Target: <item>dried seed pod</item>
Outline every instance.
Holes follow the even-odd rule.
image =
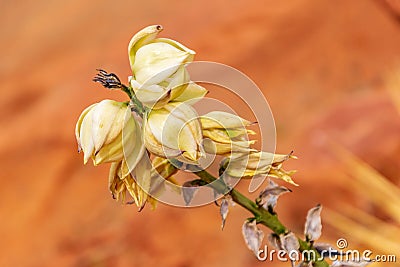
[[[304,233],[307,240],[310,241],[314,241],[318,239],[321,235],[322,228],[321,217],[321,213],[322,207],[319,203],[317,206],[309,210],[307,216],[306,220]]]
[[[192,184],[190,180],[189,182],[185,182],[182,186],[182,193],[185,203],[186,206],[188,206],[191,202],[192,201],[194,196],[198,189],[197,186]]]
[[[222,222],[221,226],[222,230],[223,230],[226,220],[229,210],[229,200],[225,198],[223,198],[220,207],[220,215],[221,213]]]
[[[289,253],[292,251],[299,251],[297,250],[301,247],[300,246],[299,242],[296,236],[292,232],[285,235],[281,235],[280,238],[281,244],[283,249],[288,253]]]
[[[280,186],[271,180],[270,180],[268,185],[260,194],[256,201],[258,205],[268,210],[269,208],[273,209],[276,206],[279,196],[285,193],[290,192],[292,191],[284,186]]]
[[[249,249],[256,255],[257,255],[263,239],[264,237],[264,232],[259,229],[258,228],[256,224],[256,220],[252,220],[251,222],[247,220],[243,225],[242,228],[242,233],[246,244]]]
[[[267,237],[268,242],[272,245],[275,249],[280,250],[282,249],[282,245],[280,239],[280,238],[277,234],[273,233],[270,233]]]

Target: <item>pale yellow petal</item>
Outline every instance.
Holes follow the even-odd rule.
[[[193,107],[186,103],[177,102],[173,102],[165,106],[165,109],[173,113],[173,116],[180,119],[186,123],[188,127],[190,127],[191,130],[197,143],[200,144],[202,140],[202,131],[199,117],[196,111]]]
[[[112,127],[117,127],[117,133],[121,132],[122,125],[115,125],[114,122],[116,116],[120,111],[122,107],[123,103],[111,100],[103,100],[96,105],[93,109],[92,114],[92,136],[96,152],[99,151],[106,141],[106,139]]]
[[[208,92],[205,88],[193,82],[189,82],[189,84],[188,84],[180,95],[174,99],[174,101],[181,102],[185,102],[191,105],[192,105],[200,100],[205,96]]]
[[[174,117],[171,113],[164,109],[156,110],[151,111],[148,117],[147,121],[147,125],[150,131],[158,143],[162,144],[170,148],[178,149],[177,137],[182,126],[182,121]]]
[[[181,125],[179,130],[179,134],[174,136],[173,135],[174,130],[172,129],[173,125],[168,123],[165,125],[171,129],[167,133],[171,138],[175,138],[175,140],[179,142],[178,146],[181,151],[186,152],[187,159],[192,160],[195,162],[198,160],[202,153],[201,152],[202,134],[201,125],[196,112],[190,105],[183,103],[174,102],[169,104],[165,106],[165,109],[169,110],[173,115],[176,119],[176,121],[181,120]],[[177,135],[179,140],[176,140]]]
[[[251,124],[251,122],[244,119],[236,115],[230,113],[219,111],[214,111],[201,116],[201,120],[203,129],[216,128],[239,128],[247,126]]]
[[[84,118],[87,114],[97,103],[95,103],[86,108],[81,114],[76,124],[75,130],[75,134],[78,145],[78,151],[82,150],[81,149],[80,134],[81,125]]]
[[[162,87],[158,85],[149,85],[151,86],[141,88],[137,90],[136,95],[140,102],[144,105],[152,109],[155,109],[163,107],[164,105],[168,103],[171,98],[171,91],[169,91]]]
[[[162,144],[156,139],[151,131],[148,123],[145,123],[144,128],[144,143],[146,147],[151,153],[160,157],[167,158],[173,158],[178,156],[182,153],[179,150],[170,148],[165,145]]]
[[[115,186],[118,181],[115,180],[119,180],[118,175],[118,169],[120,168],[121,162],[113,162],[110,167],[109,173],[108,186],[110,191],[113,195],[115,198]]]
[[[175,47],[180,50],[187,52],[190,56],[187,58],[186,62],[192,62],[196,53],[192,50],[188,48],[180,43],[174,40],[166,38],[158,38],[153,41],[154,42],[158,42],[167,43]]]
[[[123,160],[124,156],[130,154],[134,150],[137,145],[140,146],[141,142],[136,140],[137,130],[138,124],[133,118],[131,113],[127,112],[125,115],[124,113],[125,121],[121,123],[125,126],[120,132],[118,136],[110,143],[105,145],[95,154],[94,159],[94,164],[97,165],[103,163]]]
[[[278,178],[297,186],[293,181],[290,176],[294,173],[293,171],[287,172],[281,168],[283,162],[290,158],[292,154],[284,155],[277,154],[266,152],[250,152],[249,154],[240,156],[236,155],[231,156],[226,170],[229,175],[235,177],[252,177],[258,175],[266,175]]]
[[[93,160],[95,166],[96,166],[102,163],[120,161],[123,159],[122,136],[122,131],[119,136],[112,142],[108,144],[103,146],[97,153],[95,153]]]
[[[123,132],[123,139],[128,143],[125,143],[123,149],[125,159],[127,166],[128,164],[129,171],[132,171],[136,166],[139,161],[143,156],[145,153],[145,149],[143,137],[142,132],[142,128],[139,123],[135,120],[133,120],[134,127],[129,127],[124,127]],[[134,146],[132,150],[132,147],[128,145],[126,144],[134,143]],[[131,129],[132,128],[134,128],[134,132],[132,134],[130,133]]]
[[[188,158],[190,160],[195,162],[199,159],[198,150],[198,145],[194,135],[193,134],[190,128],[186,126],[184,126],[180,131],[178,135],[178,145],[180,150],[183,151],[183,156]],[[176,140],[176,135],[175,138]]]
[[[216,129],[210,130],[204,130],[203,128],[203,136],[204,138],[208,138],[216,142],[220,143],[224,143],[229,144],[232,142],[231,139],[228,134],[225,130]]]
[[[150,43],[138,49],[133,67],[133,73],[135,78],[139,83],[148,85],[160,83],[177,71],[181,64],[187,61],[190,56],[189,53],[178,49],[166,43]]]
[[[150,160],[146,154],[145,154],[136,166],[133,172],[136,179],[136,184],[141,188],[139,189],[138,190],[138,204],[140,210],[144,205],[146,203],[151,184],[150,185],[151,179],[151,168],[152,168]]]
[[[133,69],[133,65],[135,61],[135,55],[137,50],[142,46],[150,42],[155,39],[158,33],[162,31],[162,29],[163,29],[161,25],[152,25],[143,29],[134,35],[130,41],[129,45],[128,46],[128,52],[130,63],[131,69]]]
[[[176,73],[175,73],[160,84],[161,85],[165,86],[166,89],[171,92],[171,100],[172,100],[178,97],[185,90],[189,83],[190,79],[189,73],[188,72],[184,66],[183,65],[178,68],[178,69]]]
[[[93,109],[89,110],[85,117],[83,118],[80,129],[80,144],[82,149],[84,153],[84,164],[86,164],[89,158],[93,155],[94,151],[94,143],[92,137],[92,115]]]
[[[107,144],[115,139],[120,133],[126,122],[126,114],[131,114],[131,111],[127,104],[123,103],[120,103],[121,105],[118,111],[115,116],[114,120],[105,140],[105,144]]]

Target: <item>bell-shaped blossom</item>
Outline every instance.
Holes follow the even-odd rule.
[[[129,58],[132,71],[132,76],[130,80],[130,85],[134,90],[138,99],[145,105],[152,108],[159,108],[171,101],[177,98],[187,89],[190,94],[195,97],[203,97],[207,91],[202,87],[190,81],[189,75],[185,67],[186,63],[192,62],[196,52],[173,40],[165,38],[157,38],[158,33],[162,31],[161,25],[152,25],[143,29],[133,36],[128,47]]]
[[[133,151],[141,152],[138,147],[142,146],[141,141],[134,138],[137,131],[140,127],[133,117],[127,104],[111,100],[105,100],[92,105],[84,110],[80,116],[76,125],[75,133],[78,144],[78,150],[84,152],[84,163],[86,164],[91,157],[95,165],[106,162],[111,162],[120,161],[126,155],[131,155]],[[138,155],[132,155],[135,157]]]
[[[157,156],[165,158],[175,158],[183,162],[197,164],[198,159],[204,154],[201,143],[202,141],[202,134],[200,121],[194,109],[188,104],[176,102],[172,102],[164,106],[163,108],[151,110],[144,120],[144,144],[149,151]]]

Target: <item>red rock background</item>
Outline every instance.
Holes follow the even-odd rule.
[[[163,36],[178,40],[197,52],[197,60],[207,60],[225,63],[245,72],[262,89],[270,104],[276,121],[279,153],[294,150],[300,159],[288,165],[299,170],[295,178],[301,185],[294,194],[285,196],[278,208],[282,220],[300,234],[306,210],[318,202],[335,208],[335,200],[342,197],[346,181],[337,180],[334,175],[341,167],[329,153],[328,139],[339,143],[363,159],[398,185],[400,169],[400,120],[394,101],[386,89],[385,77],[400,66],[400,22],[398,1],[344,1],[313,0],[275,1],[97,1],[6,1],[1,2],[0,82],[2,96],[0,100],[0,160],[1,164],[0,239],[0,266],[180,266],[260,266],[268,263],[259,263],[245,246],[239,229],[248,213],[238,207],[231,211],[225,231],[221,231],[218,210],[212,205],[200,208],[183,209],[160,205],[154,213],[147,208],[139,214],[133,206],[123,206],[113,201],[107,189],[108,166],[82,166],[82,156],[77,154],[73,131],[75,122],[81,111],[90,104],[105,98],[124,99],[122,94],[109,92],[91,81],[97,67],[112,71],[125,78],[130,72],[126,49],[132,34],[148,24],[163,24]],[[338,237],[327,225],[327,239]]]

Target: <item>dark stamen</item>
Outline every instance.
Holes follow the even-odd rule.
[[[105,88],[112,89],[118,89],[122,87],[121,81],[120,80],[116,74],[112,73],[107,73],[107,71],[100,69],[96,69],[98,72],[94,78],[93,79],[94,82],[98,82],[102,84]]]

